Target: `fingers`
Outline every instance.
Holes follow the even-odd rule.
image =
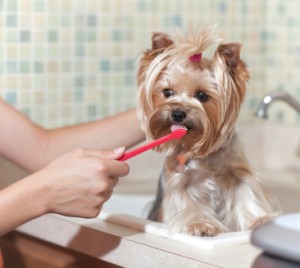
[[[128,175],[129,171],[129,166],[125,163],[116,159],[118,159],[124,154],[125,148],[126,147],[121,147],[114,150],[95,150],[83,149],[81,148],[76,150],[75,153],[79,155],[81,157],[93,157],[98,159],[99,163],[99,171],[102,172],[110,177],[115,178],[122,177]]]

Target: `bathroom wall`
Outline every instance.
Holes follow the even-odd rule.
[[[68,124],[92,120],[124,110],[135,105],[136,87],[136,80],[135,76],[138,57],[143,50],[149,47],[151,33],[155,31],[165,31],[172,34],[175,26],[186,30],[189,24],[195,25],[218,24],[217,33],[226,41],[237,41],[243,44],[242,54],[252,73],[252,77],[247,96],[239,120],[244,123],[254,120],[254,112],[264,94],[273,90],[288,91],[300,100],[300,60],[300,1],[294,0],[287,1],[281,0],[221,0],[200,1],[196,0],[84,0],[0,0],[0,96],[26,114],[36,122],[50,128]],[[285,104],[279,104],[271,108],[271,121],[295,124],[300,121],[299,116]]]

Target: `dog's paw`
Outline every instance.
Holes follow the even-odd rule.
[[[221,231],[219,227],[215,224],[210,222],[199,223],[195,222],[197,223],[193,223],[189,224],[183,228],[183,232],[191,235],[202,236],[214,236],[220,233]]]
[[[259,217],[255,219],[254,220],[250,225],[250,228],[248,229],[254,229],[259,226],[273,219],[273,216],[267,215],[265,216]]]

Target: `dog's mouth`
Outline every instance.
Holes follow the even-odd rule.
[[[171,126],[171,131],[173,132],[180,129],[189,130],[183,125],[175,124]]]
[[[170,127],[172,132],[177,129],[183,128],[187,130],[187,131],[191,131],[193,128],[191,124],[174,123],[173,123]]]

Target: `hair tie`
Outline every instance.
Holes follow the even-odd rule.
[[[189,61],[193,63],[199,63],[201,61],[202,57],[202,53],[197,53],[199,54],[193,54],[193,55],[189,57]]]

